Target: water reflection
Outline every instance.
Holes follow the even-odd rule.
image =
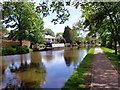
[[[71,48],[67,48],[64,50],[48,51],[36,52],[32,52],[28,54],[17,55],[5,56],[2,57],[2,62],[3,80],[1,81],[2,83],[3,88],[8,87],[18,87],[22,88],[27,87],[31,87],[48,88],[61,88],[73,72],[75,69],[81,62],[87,53],[87,50],[85,49],[79,49],[75,48],[69,49]]]
[[[42,57],[49,62],[52,62],[50,61],[54,60],[54,52],[52,51],[46,51],[43,55]]]
[[[78,61],[79,59],[79,52],[77,48],[72,49],[74,48],[67,48],[64,52],[64,58],[67,66],[69,66],[73,63],[75,66]]]
[[[8,57],[10,62],[11,61],[5,70],[5,76],[3,78],[3,86],[6,87],[40,87],[40,84],[44,84],[45,80],[45,76],[46,70],[45,72],[45,67],[41,61],[41,57],[40,53],[32,52],[30,54],[26,55],[18,55],[17,58],[18,56],[17,60],[19,61],[16,61],[16,60],[12,58],[10,61],[10,57],[12,56],[5,57],[3,61],[4,63],[3,62],[3,67],[6,63],[4,61],[8,61]]]

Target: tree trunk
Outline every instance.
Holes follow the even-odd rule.
[[[114,42],[114,46],[115,54],[117,54],[117,39],[115,35],[114,30],[111,26],[109,29],[110,30],[111,29],[113,31],[111,31],[113,38]]]
[[[30,43],[30,47],[32,50],[32,47],[33,43],[31,41]]]
[[[114,46],[115,54],[117,54],[117,41],[115,39],[114,43],[115,45]]]
[[[22,45],[22,40],[19,40],[20,44],[21,47]]]

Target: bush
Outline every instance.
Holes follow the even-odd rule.
[[[15,46],[8,48],[2,48],[2,55],[8,55],[21,54],[28,53],[29,51],[29,50],[28,46],[16,46],[14,47]]]
[[[120,55],[118,55],[119,60],[120,59]]]
[[[21,46],[16,48],[16,53],[23,54],[24,53],[28,53],[29,51],[29,50],[28,46]]]
[[[11,48],[2,48],[2,55],[11,55],[16,53],[16,48],[9,47]]]
[[[62,43],[66,43],[66,40],[63,38],[61,38],[59,42]]]

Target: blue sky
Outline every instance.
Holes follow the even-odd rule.
[[[50,14],[52,15],[46,17],[43,19],[45,23],[45,25],[44,23],[45,28],[49,28],[53,30],[55,33],[60,32],[64,32],[65,25],[66,27],[67,25],[72,28],[73,24],[74,24],[80,20],[80,18],[81,14],[80,9],[76,9],[73,7],[69,6],[65,7],[68,9],[70,14],[69,18],[68,22],[67,20],[64,24],[60,24],[54,25],[55,24],[51,23],[51,20],[55,17],[54,14]]]

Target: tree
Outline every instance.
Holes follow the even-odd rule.
[[[31,48],[33,44],[38,44],[36,43],[40,44],[38,43],[43,43],[44,39],[43,37],[44,31],[45,33],[44,26],[43,27],[44,23],[42,19],[43,18],[40,18],[39,14],[35,12],[34,12],[32,17],[31,18],[31,28],[27,30],[26,29],[27,34],[27,38],[30,42],[31,40]]]
[[[66,26],[64,30],[63,36],[65,39],[67,44],[68,43],[72,43],[73,39],[71,30],[69,26]]]
[[[47,35],[55,36],[54,32],[49,28],[46,28],[45,31]]]
[[[40,42],[41,38],[42,40],[43,27],[44,29],[43,24],[42,17],[41,19],[39,15],[36,11],[35,13],[35,8],[34,10],[35,6],[34,3],[30,2],[29,3],[25,2],[27,3],[23,2],[4,2],[3,7],[3,16],[4,22],[2,22],[6,24],[6,27],[9,27],[14,29],[13,31],[12,38],[17,39],[20,41],[20,45],[22,46],[22,40],[27,40],[25,39],[29,40],[34,43]]]
[[[2,34],[10,32],[5,28],[6,27],[0,26],[0,27],[0,32],[1,30]]]
[[[63,34],[63,32],[60,32],[56,33],[56,36],[62,36]]]
[[[111,35],[112,35],[114,42],[114,46],[115,52],[117,55],[117,41],[118,43],[120,42],[118,38],[120,34],[118,26],[119,26],[118,21],[119,23],[119,19],[118,14],[119,16],[119,11],[120,7],[119,9],[120,4],[119,4],[120,2],[105,2],[107,3],[99,2],[95,3],[94,1],[93,3],[92,2],[88,3],[81,4],[83,15],[85,18],[85,23],[84,21],[85,27],[89,27],[91,33],[94,32],[92,33],[96,33],[100,34],[100,36],[104,33],[106,37],[106,35]],[[104,32],[108,32],[106,34]],[[117,17],[118,17],[118,19],[116,18]]]
[[[65,4],[64,0],[59,0],[61,1],[55,0],[51,2],[51,0],[43,0],[43,2],[42,0],[36,8],[36,10],[39,14],[40,12],[42,17],[46,17],[47,16],[51,14],[49,13],[57,13],[55,14],[56,16],[54,17],[57,17],[53,19],[50,21],[54,23],[55,24],[59,24],[57,23],[61,24],[65,23],[64,22],[68,20],[68,18],[70,15],[69,11],[65,8]]]
[[[76,43],[78,39],[79,34],[78,34],[77,30],[73,29],[71,29],[72,39],[73,37],[72,42],[75,43]]]
[[[7,34],[8,34],[9,31],[4,27],[2,26],[0,26],[0,36],[1,34],[0,39],[4,39],[4,35]]]
[[[63,36],[65,39],[67,44],[68,43],[72,43],[70,44],[75,43],[77,42],[78,34],[76,30],[74,29],[72,29],[68,26],[66,26],[64,30]]]

